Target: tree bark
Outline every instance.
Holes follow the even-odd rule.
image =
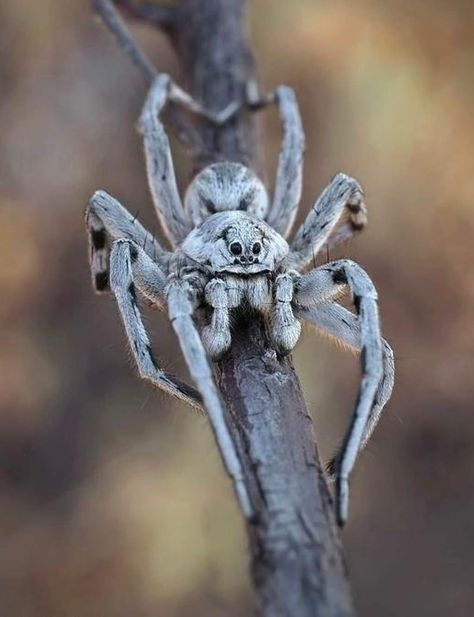
[[[306,408],[299,381],[290,357],[279,358],[273,350],[263,321],[255,314],[242,318],[235,326],[232,348],[222,361],[215,365],[216,379],[228,411],[228,422],[245,473],[247,485],[257,516],[247,524],[252,563],[251,569],[262,613],[266,617],[348,617],[354,615],[345,565],[331,499],[318,456],[311,418]],[[219,111],[237,99],[242,99],[246,82],[256,77],[255,64],[247,42],[244,27],[245,0],[178,0],[171,13],[167,9],[165,29],[178,54],[186,88],[196,99],[213,111]],[[216,126],[204,120],[197,120],[196,127],[201,143],[199,150],[193,152],[194,170],[198,171],[207,164],[220,160],[239,161],[263,173],[257,114],[244,110],[223,126]],[[138,9],[151,3],[133,3],[116,0],[130,16],[148,19]],[[152,23],[160,27],[158,10]]]

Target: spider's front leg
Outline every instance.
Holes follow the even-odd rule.
[[[288,260],[290,266],[300,271],[304,270],[310,266],[318,253],[325,244],[333,245],[346,237],[346,225],[350,228],[352,232],[362,230],[366,224],[367,219],[365,206],[363,200],[363,191],[358,182],[345,174],[338,173],[324,190],[311,209],[306,219],[297,232],[290,245],[291,250]],[[348,214],[349,220],[340,230],[334,230],[344,214]]]
[[[162,226],[173,247],[182,242],[191,230],[191,223],[183,207],[177,185],[169,141],[160,118],[161,113],[167,102],[172,101],[188,111],[205,118],[209,121],[218,124],[225,123],[239,108],[239,101],[232,102],[222,111],[215,113],[209,111],[184,91],[166,74],[158,74],[154,79],[146,99],[138,124],[139,129],[143,135],[148,180],[156,211]]]
[[[216,278],[209,280],[205,288],[205,300],[212,310],[211,320],[209,324],[204,327],[201,334],[204,346],[208,354],[213,361],[218,361],[229,348],[231,344],[231,338],[229,312],[229,303],[227,286],[224,280]]]
[[[283,139],[278,161],[277,172],[273,200],[267,218],[268,224],[285,238],[288,236],[294,221],[301,196],[302,189],[303,157],[305,142],[305,138],[296,96],[292,88],[285,86],[279,86],[275,91],[273,99],[278,107],[283,128]]]
[[[151,382],[157,387],[198,409],[202,409],[201,398],[198,392],[161,369],[154,358],[149,339],[143,324],[137,302],[136,293],[136,288],[157,304],[163,304],[165,299],[165,289],[167,277],[139,246],[128,240],[118,240],[113,243],[110,258],[110,285],[115,297],[126,332],[129,344],[138,368],[141,377]]]
[[[170,320],[180,343],[187,364],[192,377],[201,393],[210,421],[211,426],[218,444],[226,468],[233,481],[237,497],[241,508],[246,518],[250,519],[253,515],[253,509],[246,486],[242,468],[237,454],[235,445],[228,427],[223,406],[216,387],[210,365],[202,342],[193,320],[193,313],[198,305],[198,293],[193,287],[192,281],[176,277],[170,281],[167,290],[167,297]]]
[[[164,250],[158,242],[139,222],[136,217],[131,214],[113,197],[104,191],[97,191],[90,199],[85,212],[85,220],[89,238],[89,256],[93,287],[97,293],[109,291],[109,255],[112,242],[119,239],[131,240],[145,252],[152,260],[157,262],[160,266],[165,268],[169,260],[170,253]]]
[[[274,305],[272,313],[272,338],[276,348],[283,356],[290,353],[295,346],[299,338],[301,331],[301,324],[295,317],[293,313],[292,303],[293,299],[294,275],[288,272],[277,274],[274,284]]]
[[[143,136],[148,180],[156,211],[162,226],[168,238],[173,246],[182,241],[191,230],[190,222],[187,217],[182,205],[177,186],[171,151],[167,135],[161,122],[159,116],[168,100],[172,81],[167,74],[160,74],[154,80],[150,89],[141,114],[138,125]]]
[[[345,438],[341,453],[336,465],[336,486],[337,516],[340,525],[347,521],[349,491],[348,480],[367,432],[372,410],[384,369],[383,358],[383,344],[380,331],[376,291],[372,282],[363,269],[354,262],[347,260],[339,260],[320,267],[301,277],[295,290],[295,303],[305,307],[317,306],[321,302],[336,297],[349,288],[359,318],[361,350],[362,380],[357,401],[350,426]]]

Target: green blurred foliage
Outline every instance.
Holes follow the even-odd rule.
[[[90,15],[87,1],[0,2],[1,51],[0,146],[0,544],[1,614],[10,617],[248,615],[253,609],[245,535],[206,422],[138,381],[127,360],[124,337],[112,300],[94,297],[90,289],[82,212],[90,192],[102,186],[115,194],[151,228],[154,216],[147,191],[140,141],[134,127],[145,93],[145,85]],[[251,37],[266,88],[285,82],[297,89],[308,139],[301,218],[329,178],[340,170],[356,176],[365,187],[371,221],[367,232],[332,256],[353,256],[371,273],[379,290],[384,331],[396,351],[398,375],[394,398],[352,481],[352,516],[344,537],[357,605],[367,617],[462,616],[474,613],[474,433],[472,368],[474,356],[474,284],[469,268],[473,254],[473,180],[474,6],[468,1],[311,1],[253,0],[249,13]],[[346,425],[359,378],[357,360],[307,332],[294,355],[313,416],[323,459],[331,454]],[[164,317],[150,313],[148,321],[159,356],[167,367],[186,377],[175,340]],[[137,26],[136,33],[159,67],[178,77],[177,62],[162,35]],[[281,138],[275,112],[264,114],[270,179]],[[187,180],[186,156],[179,149],[175,155],[183,187]]]

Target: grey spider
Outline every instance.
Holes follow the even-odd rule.
[[[287,242],[301,196],[304,136],[296,99],[291,89],[281,85],[274,93],[285,133],[278,162],[276,184],[271,205],[265,186],[251,170],[236,162],[215,163],[201,171],[188,187],[183,206],[177,188],[169,142],[158,116],[169,98],[199,112],[199,105],[177,87],[166,74],[155,77],[138,124],[143,135],[149,183],[159,221],[174,251],[167,251],[114,197],[103,191],[95,192],[86,209],[86,223],[90,240],[90,259],[93,284],[97,292],[111,291],[115,297],[140,376],[193,407],[205,407],[244,514],[250,519],[253,510],[209,363],[223,356],[232,343],[231,315],[234,311],[255,310],[267,317],[275,350],[282,354],[291,352],[298,340],[303,320],[361,354],[362,380],[349,431],[332,467],[336,480],[337,518],[342,525],[348,516],[348,479],[358,454],[368,440],[391,393],[394,375],[393,353],[380,334],[376,289],[362,268],[350,260],[338,260],[313,268],[313,260],[323,247],[335,245],[365,227],[366,215],[361,186],[348,175],[338,174],[324,190],[291,240]],[[198,392],[162,370],[154,358],[137,304],[136,291],[161,308],[166,308]],[[335,301],[343,294],[350,294],[357,313],[350,312]]]

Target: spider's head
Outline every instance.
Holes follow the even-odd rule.
[[[247,275],[273,271],[280,262],[287,256],[289,249],[287,242],[266,223],[244,212],[235,211],[218,213],[207,218],[199,228],[193,230],[183,242],[182,247],[183,252],[193,260],[206,266],[214,272],[224,272],[236,274]]]
[[[205,219],[213,214],[230,210],[243,211],[259,219],[264,219],[268,209],[268,194],[261,180],[249,169],[240,163],[230,162],[219,162],[211,165],[202,170],[193,180],[188,189],[185,198],[185,207],[195,227],[199,226]]]

